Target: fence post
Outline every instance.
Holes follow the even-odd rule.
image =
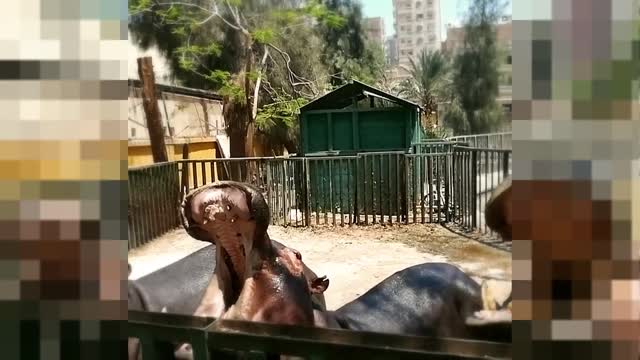
[[[189,176],[189,167],[187,162],[181,162],[181,182],[180,187],[181,201],[188,192]],[[189,156],[189,151],[188,144],[184,143],[182,151],[182,160],[188,160]]]
[[[449,150],[445,156],[445,172],[444,176],[445,180],[445,202],[444,206],[445,212],[445,221],[447,224],[450,220],[449,212],[450,214],[450,208],[449,204],[450,200],[449,188],[451,184],[450,183],[450,177],[451,155],[451,150]]]
[[[503,154],[503,177],[507,177],[508,175],[509,169],[508,171],[509,157],[509,152],[506,152],[506,150]]]
[[[310,214],[311,210],[310,205],[310,179],[309,162],[309,158],[304,158],[303,163],[304,161],[304,185],[305,191],[304,190],[305,197],[304,195],[305,218],[305,226],[310,226]]]
[[[472,202],[471,207],[473,212],[472,215],[472,228],[475,230],[477,227],[477,168],[477,153],[474,149],[471,153],[472,157],[471,162],[471,175],[472,185],[471,194]]]

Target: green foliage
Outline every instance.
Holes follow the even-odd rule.
[[[439,51],[431,52],[426,50],[420,53],[417,62],[411,61],[410,77],[402,82],[400,86],[400,95],[420,104],[425,110],[429,114],[437,110],[437,103],[451,99],[452,92],[450,62],[446,55]]]
[[[134,13],[144,11],[146,11],[150,9],[152,4],[150,0],[130,0],[128,5],[129,9],[129,13]]]
[[[321,58],[325,65],[330,69],[331,83],[334,87],[340,86],[351,79],[359,79],[365,82],[373,84],[383,76],[379,68],[381,64],[384,68],[384,62],[377,62],[379,51],[371,47],[366,40],[361,6],[359,2],[354,0],[322,0],[322,4],[330,11],[341,18],[338,24],[326,19],[319,24],[318,31],[324,42]]]
[[[309,102],[309,100],[304,98],[295,98],[288,94],[284,94],[276,96],[275,101],[269,104],[264,105],[258,112],[256,119],[256,124],[259,130],[264,132],[268,132],[275,127],[282,125],[288,128],[293,128],[296,124],[300,108]]]
[[[335,66],[341,70],[340,78],[344,81],[357,80],[374,86],[384,76],[385,65],[384,52],[381,47],[374,43],[368,42],[363,55],[361,58],[348,58],[341,54],[334,57]],[[341,84],[335,84],[336,87]]]
[[[499,53],[496,43],[495,25],[501,14],[502,5],[496,0],[473,0],[465,26],[465,38],[463,47],[456,57],[454,64],[455,71],[453,81],[454,91],[458,102],[457,106],[452,106],[453,113],[446,117],[453,122],[456,133],[480,133],[493,131],[498,125],[501,120],[501,113],[496,103],[499,81]],[[460,111],[464,113],[464,117],[460,117]],[[460,110],[455,109],[459,104]]]
[[[253,31],[252,34],[254,40],[259,43],[264,44],[273,42],[273,41],[275,37],[275,33],[274,29],[270,28],[261,28]]]

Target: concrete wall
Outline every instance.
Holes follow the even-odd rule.
[[[163,92],[158,102],[162,119],[162,123],[165,128],[165,136],[175,138],[182,138],[207,137],[225,134],[222,110],[222,101],[203,99]],[[128,140],[149,140],[146,118],[142,104],[141,88],[129,87]]]

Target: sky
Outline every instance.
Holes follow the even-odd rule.
[[[363,6],[364,16],[369,17],[383,17],[385,25],[385,34],[387,37],[392,35],[396,32],[393,27],[393,0],[360,0]],[[446,24],[451,23],[460,23],[468,6],[470,0],[440,0],[441,22],[441,41],[444,41],[446,37]],[[510,4],[505,11],[510,12],[511,6],[510,7],[511,1],[506,1]]]

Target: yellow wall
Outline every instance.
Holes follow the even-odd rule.
[[[141,166],[153,164],[153,158],[151,149],[150,145],[144,145],[140,146],[128,146],[128,166],[131,167]],[[175,160],[176,157],[174,151],[175,145],[166,145],[168,159],[171,161]],[[178,155],[178,157],[181,157],[181,146]]]
[[[215,142],[203,142],[201,143],[193,143],[189,144],[189,160],[199,160],[212,159],[217,157],[216,155]],[[204,180],[208,183],[217,180],[217,169],[213,169],[214,173],[214,177],[212,177],[211,170],[211,163],[205,163],[204,166],[205,176]],[[202,164],[197,162],[196,167],[197,184],[200,186],[204,185],[202,177]],[[193,186],[193,164],[189,164],[189,182],[190,186]],[[176,145],[176,153],[180,153],[180,160],[182,157],[182,145]]]
[[[144,145],[140,146],[128,146],[128,166],[133,167],[153,164],[153,159],[150,145]],[[215,142],[212,141],[208,142],[188,143],[189,155],[189,160],[201,160],[217,158]],[[182,160],[183,144],[166,145],[167,150],[167,154],[169,161]],[[208,182],[217,179],[217,169],[214,168],[214,177],[211,176],[211,168],[210,163],[205,163],[205,180]],[[202,166],[199,162],[196,166],[196,173],[198,185],[202,185]],[[193,167],[190,163],[189,167],[189,182],[193,187]]]

